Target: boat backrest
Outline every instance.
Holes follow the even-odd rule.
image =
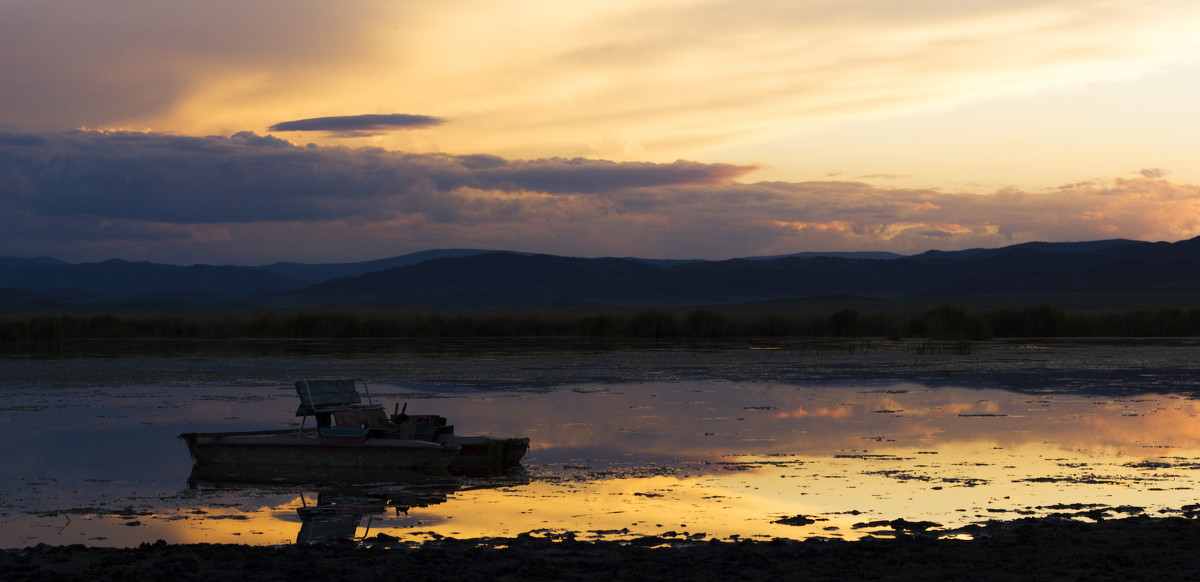
[[[300,416],[312,415],[321,412],[329,412],[354,407],[361,404],[362,400],[359,394],[354,380],[301,380],[295,382],[296,391],[302,402],[295,415]]]

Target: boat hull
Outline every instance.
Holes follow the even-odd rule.
[[[321,468],[370,468],[409,469],[423,471],[446,471],[458,454],[460,447],[456,444],[383,438],[345,438],[321,436],[318,431],[281,430],[243,433],[185,433],[180,436],[187,444],[193,460],[199,465],[242,465]]]
[[[446,435],[439,438],[438,442],[459,446],[459,452],[450,465],[451,472],[472,475],[484,475],[489,476],[505,474],[507,470],[518,465],[528,450],[529,438],[507,438],[484,436],[466,436]]]

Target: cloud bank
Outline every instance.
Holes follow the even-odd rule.
[[[413,154],[373,148],[297,146],[276,137],[244,132],[228,137],[184,137],[149,133],[76,131],[60,133],[0,133],[0,255],[47,255],[70,260],[99,260],[114,257],[176,263],[193,262],[255,264],[280,260],[319,261],[363,260],[446,247],[500,248],[571,255],[712,258],[827,250],[886,250],[898,252],[997,246],[1034,240],[1091,240],[1109,238],[1175,240],[1200,235],[1200,186],[1172,183],[1157,168],[1136,171],[1109,181],[1076,183],[1045,192],[1011,190],[977,193],[879,187],[852,181],[771,182],[745,183],[754,166],[677,161],[672,163],[621,163],[591,159],[512,160],[488,155]]]

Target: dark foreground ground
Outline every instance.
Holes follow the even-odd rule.
[[[1051,519],[1014,521],[975,530],[976,540],[945,540],[908,536],[851,542],[837,541],[704,542],[683,546],[665,546],[666,540],[651,538],[628,544],[525,537],[503,540],[447,540],[411,548],[387,540],[365,547],[346,545],[259,547],[228,545],[170,545],[160,542],[131,549],[38,546],[21,550],[0,551],[0,581],[42,580],[121,581],[141,580],[267,582],[305,580],[607,580],[944,580],[1200,580],[1200,519],[1139,517],[1090,523]]]

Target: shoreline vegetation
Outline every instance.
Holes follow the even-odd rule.
[[[777,310],[749,307],[671,307],[636,309],[565,309],[462,311],[437,311],[418,307],[392,310],[335,309],[151,313],[43,313],[0,316],[0,342],[51,343],[67,340],[112,339],[379,339],[500,338],[513,337],[621,339],[706,339],[764,337],[929,339],[965,342],[1005,338],[1200,337],[1200,309],[1161,308],[1100,311],[1069,311],[1045,304],[1022,308],[973,309],[946,303],[932,307],[916,309],[807,309]]]

